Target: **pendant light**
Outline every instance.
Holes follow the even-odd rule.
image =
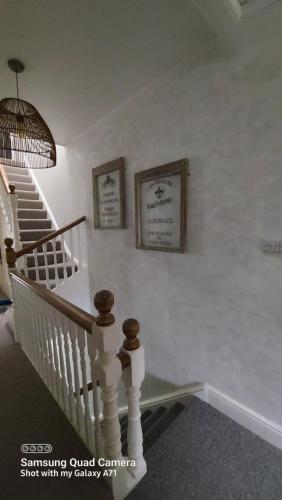
[[[56,165],[56,148],[54,140],[49,128],[39,113],[32,104],[19,98],[18,79],[18,75],[24,71],[24,67],[23,63],[17,60],[12,59],[8,61],[9,68],[15,73],[16,77],[17,98],[5,98],[0,101],[0,163],[11,166],[36,169],[37,168],[48,168]]]

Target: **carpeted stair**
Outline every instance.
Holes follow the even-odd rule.
[[[15,185],[18,202],[18,219],[21,243],[23,248],[50,234],[55,230],[52,226],[52,222],[48,217],[48,213],[41,200],[38,192],[30,174],[28,169],[6,166],[5,168],[9,183]],[[55,273],[54,252],[53,245],[51,242],[47,244],[47,257],[49,282],[52,289],[56,286]],[[46,286],[46,273],[44,259],[43,248],[39,246],[38,251],[39,279],[38,281],[41,285]],[[63,252],[61,247],[61,243],[58,239],[56,242],[56,252],[59,278],[63,279],[64,275],[63,262]],[[36,281],[35,261],[32,251],[27,257],[28,277]],[[72,274],[72,267],[67,265],[67,275],[69,278]],[[65,252],[65,259],[68,263],[68,257]]]
[[[148,409],[143,412],[141,416],[141,422],[143,434],[143,450],[145,455],[149,450],[157,441],[164,432],[185,408],[186,407],[182,404],[178,402],[168,409],[162,406],[158,407],[156,410],[152,411]],[[125,457],[128,451],[127,440],[127,427],[128,419],[126,415],[120,419],[121,429],[122,453]]]
[[[189,406],[180,408],[178,404],[162,413],[153,426],[144,434],[145,456],[147,463],[148,473],[137,486],[128,496],[126,500],[262,500],[282,500],[282,452],[199,399],[191,395]],[[176,407],[180,410],[169,425],[161,425],[167,415]],[[147,432],[155,435],[152,440],[145,436]],[[143,426],[155,413],[145,418]],[[150,444],[146,448],[146,441]]]

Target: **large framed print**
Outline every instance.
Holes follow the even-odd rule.
[[[104,229],[125,228],[125,171],[124,158],[119,158],[112,161],[92,169],[93,183],[94,209],[94,227],[97,229]]]
[[[136,225],[136,248],[143,249],[185,253],[186,247],[187,205],[188,173],[188,159],[183,159],[178,161],[139,172],[135,176]]]

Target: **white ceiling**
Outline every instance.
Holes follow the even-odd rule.
[[[13,74],[5,64],[8,58],[20,58],[26,65],[26,71],[20,78],[21,97],[34,104],[50,126],[57,144],[68,144],[78,134],[164,72],[168,68],[183,59],[194,61],[201,48],[209,46],[216,35],[226,47],[232,50],[246,50],[248,46],[266,43],[275,33],[281,38],[282,0],[248,0],[242,8],[237,0],[1,0],[0,11],[1,18],[0,43],[0,98],[15,95],[15,83]],[[242,20],[235,17],[238,7],[242,10]],[[252,7],[251,15],[243,16],[248,5]],[[258,15],[254,5],[261,8]],[[236,7],[235,12],[230,6]]]
[[[182,58],[189,58],[200,44],[208,43],[213,35],[207,24],[188,0],[2,0],[0,10],[2,21],[0,35],[0,98],[15,95],[14,76],[6,66],[7,59],[13,57],[21,59],[26,65],[26,71],[20,78],[21,97],[33,103],[46,120],[52,130],[57,143],[66,144],[71,141],[72,137],[147,84],[164,70]]]

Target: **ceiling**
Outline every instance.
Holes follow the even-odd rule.
[[[159,75],[163,71],[181,59],[188,58],[200,44],[208,43],[213,35],[206,22],[188,0],[6,0],[2,0],[0,9],[2,18],[0,37],[0,98],[15,95],[15,85],[14,76],[6,66],[7,59],[14,57],[21,59],[26,64],[26,71],[20,78],[20,90],[22,98],[33,103],[45,118],[51,129],[58,144],[68,144],[74,136],[97,120]]]
[[[183,59],[194,61],[201,48],[209,47],[216,34],[223,44],[245,49],[249,40],[256,44],[259,38],[265,40],[276,31],[281,35],[282,0],[247,0],[245,7],[236,0],[2,0],[0,8],[1,19],[0,44],[0,98],[15,95],[15,82],[13,73],[5,66],[8,58],[19,58],[26,64],[26,71],[20,78],[20,90],[22,98],[34,104],[50,126],[57,144],[67,145],[74,137],[159,76],[167,69]],[[280,5],[275,9],[264,9],[262,14],[237,18],[233,14],[251,5],[267,6],[274,3]]]

